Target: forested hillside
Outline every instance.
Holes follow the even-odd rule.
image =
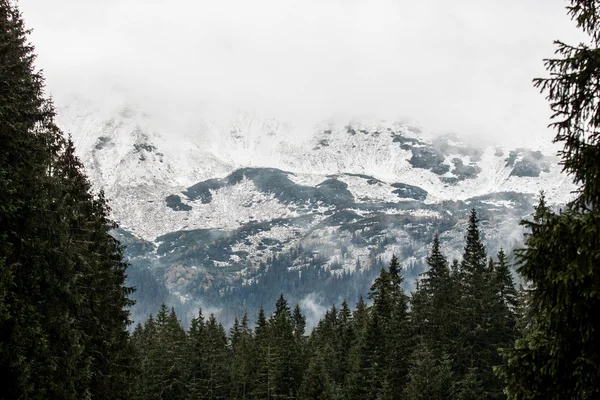
[[[243,316],[235,322],[228,334],[212,313],[206,320],[201,309],[186,333],[174,313],[164,306],[133,332],[132,341],[137,351],[139,373],[135,386],[135,398],[204,399],[274,399],[278,398],[301,399],[503,399],[501,380],[494,375],[492,367],[502,362],[497,349],[511,346],[523,324],[519,299],[504,252],[500,251],[496,257],[488,259],[480,238],[476,213],[472,210],[462,261],[448,262],[441,250],[437,235],[427,260],[428,269],[418,281],[417,290],[410,294],[402,289],[403,276],[397,259],[393,257],[388,268],[382,268],[364,300],[360,299],[353,311],[345,301],[340,308],[331,307],[312,332],[305,332],[306,320],[298,305],[292,307],[281,294],[272,313],[267,316],[262,308],[257,316]]]
[[[556,58],[545,61],[550,77],[534,81],[550,101],[564,170],[579,187],[574,200],[558,211],[548,206],[543,192],[529,219],[522,222],[526,232],[524,248],[516,251],[514,265],[503,249],[492,255],[485,250],[477,209],[471,209],[462,243],[462,253],[456,259],[445,254],[436,233],[414,290],[405,290],[406,271],[395,256],[369,277],[370,288],[355,305],[332,306],[310,332],[302,308],[285,300],[291,293],[281,293],[272,313],[264,311],[273,305],[264,304],[257,315],[238,315],[228,332],[212,313],[206,317],[199,309],[186,330],[174,310],[164,303],[152,316],[132,329],[129,316],[134,288],[126,286],[127,264],[121,242],[128,238],[110,218],[110,208],[102,192],[94,193],[71,141],[55,123],[55,108],[44,90],[44,79],[35,65],[35,53],[17,6],[11,0],[0,0],[0,377],[0,400],[24,399],[375,399],[520,399],[600,399],[600,218],[600,105],[598,89],[600,78],[600,6],[596,0],[570,0],[567,12],[589,40],[574,47],[558,41]],[[286,275],[269,275],[265,264],[263,273],[291,286]],[[261,299],[258,287],[253,287],[254,302]],[[287,272],[285,258],[276,260]]]

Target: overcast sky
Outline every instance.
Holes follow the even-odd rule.
[[[100,93],[107,88],[121,87],[142,101],[156,104],[180,104],[204,114],[241,109],[254,110],[262,115],[291,120],[313,121],[333,115],[376,115],[387,118],[411,117],[430,129],[517,140],[525,135],[552,135],[546,129],[549,113],[546,101],[532,86],[531,79],[544,74],[542,59],[552,55],[554,38],[577,43],[581,37],[566,14],[564,0],[296,0],[20,0],[19,4],[28,27],[33,28],[32,40],[39,55],[37,66],[44,69],[48,88],[57,98],[72,91]]]

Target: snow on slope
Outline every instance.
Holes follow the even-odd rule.
[[[309,132],[275,120],[264,120],[253,114],[240,113],[231,122],[214,122],[197,118],[191,122],[172,114],[146,113],[136,105],[117,97],[108,99],[102,104],[75,97],[59,105],[58,123],[65,132],[72,134],[79,154],[95,187],[104,189],[112,205],[114,217],[126,228],[144,239],[152,241],[159,235],[183,229],[212,228],[232,229],[249,221],[260,221],[296,216],[295,210],[285,206],[271,195],[259,192],[252,182],[246,180],[238,185],[217,190],[209,204],[192,203],[192,211],[173,211],[165,205],[165,196],[179,193],[197,182],[212,178],[221,178],[241,167],[272,167],[295,173],[288,178],[299,184],[314,186],[333,175],[346,184],[357,201],[397,202],[402,200],[393,192],[392,183],[403,183],[419,187],[429,192],[425,203],[434,203],[446,200],[461,200],[494,192],[512,191],[535,194],[544,189],[551,202],[562,204],[568,201],[574,188],[569,178],[561,174],[552,148],[547,143],[540,149],[549,161],[549,170],[536,177],[511,176],[511,168],[506,166],[506,154],[511,150],[488,146],[475,156],[446,153],[444,162],[451,170],[441,175],[426,168],[415,168],[409,161],[415,149],[434,146],[436,137],[432,132],[421,132],[414,125],[382,121],[364,123],[331,121],[315,125]],[[439,178],[452,176],[452,159],[459,160],[465,165],[475,165],[482,170],[473,178],[444,182]],[[457,139],[444,142],[450,149],[470,146]],[[411,148],[401,146],[395,139],[398,134],[411,141]],[[374,184],[363,177],[342,174],[365,174],[380,181]]]

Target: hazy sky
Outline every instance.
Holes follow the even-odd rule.
[[[546,101],[532,86],[531,79],[544,74],[542,59],[552,55],[554,38],[576,43],[581,37],[564,11],[565,0],[318,0],[287,1],[283,0],[20,0],[19,4],[28,27],[33,28],[32,40],[39,56],[37,65],[44,69],[49,90],[58,97],[72,91],[101,93],[108,88],[121,87],[142,101],[155,104],[180,104],[206,115],[224,110],[251,109],[263,115],[292,120],[316,120],[333,115],[376,115],[384,117],[411,117],[431,129],[506,138],[521,138],[526,135],[546,133],[549,113]]]

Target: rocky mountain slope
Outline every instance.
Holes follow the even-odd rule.
[[[226,124],[199,120],[192,124],[145,112],[134,105],[118,104],[103,106],[74,98],[59,109],[59,124],[72,136],[94,186],[105,191],[121,228],[115,234],[127,245],[132,264],[130,279],[138,288],[139,303],[133,315],[139,317],[152,310],[153,302],[169,297],[184,307],[214,307],[235,315],[271,301],[281,290],[293,291],[292,298],[309,307],[364,293],[378,265],[386,262],[392,253],[399,254],[409,277],[421,271],[432,233],[439,231],[448,256],[459,257],[467,212],[474,207],[479,211],[488,249],[512,248],[523,239],[517,221],[530,214],[535,196],[543,189],[552,204],[565,204],[574,188],[569,179],[561,174],[555,149],[550,146],[531,148],[504,148],[451,135],[434,135],[411,123],[392,121],[327,121],[309,128],[296,128],[274,120],[262,120],[253,114],[239,114]]]

